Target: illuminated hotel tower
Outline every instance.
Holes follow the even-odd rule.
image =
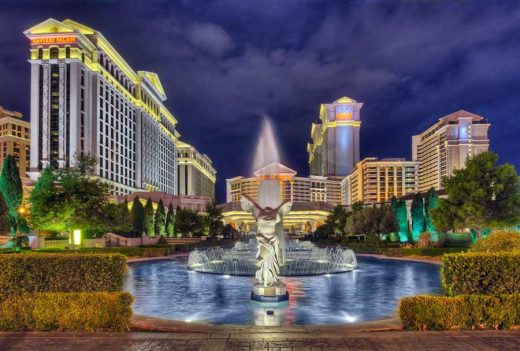
[[[452,175],[453,171],[464,167],[468,157],[488,150],[489,146],[488,130],[490,125],[484,117],[463,110],[459,110],[442,118],[435,124],[422,133],[412,137],[412,160],[420,162],[419,171],[419,191],[424,193],[433,187],[438,190],[442,188],[442,178]]]
[[[166,94],[156,73],[134,71],[105,38],[102,34],[93,29],[68,19],[61,22],[49,19],[23,32],[30,40],[31,87],[31,155],[29,176],[35,180],[43,168],[48,166],[61,167],[74,166],[76,155],[82,153],[94,155],[97,160],[96,175],[111,183],[116,194],[127,194],[136,191],[160,191],[170,194],[177,194],[177,157],[176,142],[179,136],[175,127],[177,121],[164,105]]]
[[[320,117],[321,123],[312,123],[311,136],[312,142],[308,144],[309,161],[310,171],[311,175],[328,176],[346,176],[352,171],[359,160],[360,154],[360,150],[359,146],[360,142],[359,132],[361,123],[360,118],[360,110],[363,104],[347,97],[343,97],[329,104],[322,104],[320,108]]]

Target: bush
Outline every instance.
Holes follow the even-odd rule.
[[[494,232],[485,238],[480,240],[471,246],[470,251],[473,252],[503,252],[520,251],[520,233],[516,232]]]
[[[462,252],[466,250],[466,248],[389,248],[382,251],[382,253],[388,256],[392,257],[415,256],[428,256],[432,257],[439,256],[450,253],[457,253]]]
[[[153,257],[168,256],[174,252],[173,248],[169,245],[141,245],[137,247],[123,247],[101,248],[86,248],[78,250],[82,253],[103,253],[120,254],[129,257]]]
[[[121,255],[108,255],[56,254],[6,254],[0,256],[0,297],[8,295],[16,295],[24,293],[43,292],[72,292],[95,291],[118,291],[122,288],[126,271],[126,258]]]
[[[443,286],[447,295],[451,296],[463,294],[503,294],[520,293],[520,252],[515,253],[467,253],[451,254],[443,256],[442,275]]]
[[[432,244],[432,237],[431,233],[427,232],[423,232],[419,235],[417,245],[418,248],[429,248]]]
[[[91,332],[103,330],[122,331],[128,330],[132,313],[131,306],[133,299],[129,292],[81,292],[77,293],[40,293],[12,296],[0,302],[0,331],[16,331],[35,330],[39,331],[54,330],[70,330]]]
[[[162,235],[161,235],[158,240],[156,244],[159,245],[168,245],[168,242],[166,238]]]
[[[484,295],[462,295],[454,297],[430,296],[416,296],[403,298],[400,304],[399,313],[404,328],[410,330],[439,330],[462,329],[489,328],[497,329],[510,328],[516,325],[520,325],[520,294],[494,296]]]

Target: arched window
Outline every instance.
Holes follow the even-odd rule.
[[[39,60],[43,59],[43,50],[42,48],[38,48],[38,59],[41,59]]]
[[[59,49],[56,47],[54,47],[50,49],[50,59],[58,59],[59,53]]]

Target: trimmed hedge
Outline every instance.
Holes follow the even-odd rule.
[[[456,253],[463,252],[467,250],[467,248],[460,247],[458,248],[391,248],[383,250],[383,254],[393,257],[412,256],[441,256],[445,254],[452,253]]]
[[[126,257],[121,255],[91,254],[87,255],[77,254],[67,254],[10,254],[0,255],[0,299],[4,296],[40,292],[73,292],[96,291],[118,291],[122,289],[126,270]]]
[[[131,306],[133,299],[129,292],[82,292],[78,293],[43,293],[25,294],[17,296],[11,296],[0,303],[0,331],[19,331],[32,330],[41,331],[56,330],[61,331],[68,330],[92,332],[105,330],[118,331],[129,330],[130,320],[132,313]]]
[[[454,297],[430,296],[416,296],[403,298],[400,304],[399,313],[404,328],[410,330],[437,330],[489,328],[498,329],[510,328],[516,325],[520,325],[520,294],[494,296],[486,295],[461,295]]]
[[[443,256],[442,275],[442,281],[446,295],[451,296],[466,294],[505,294],[520,293],[520,252],[514,253],[468,253],[450,254]]]

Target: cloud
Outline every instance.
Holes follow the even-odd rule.
[[[179,121],[178,128],[183,138],[211,157],[218,171],[219,199],[223,199],[224,179],[249,171],[262,113],[271,116],[289,166],[302,175],[308,174],[306,147],[311,122],[317,120],[320,103],[329,102],[346,95],[364,103],[362,111],[361,156],[410,157],[410,138],[444,115],[462,108],[488,117],[492,124],[490,131],[492,148],[502,155],[501,160],[519,163],[515,151],[518,147],[520,104],[515,95],[520,89],[520,45],[517,34],[520,30],[520,2],[505,0],[490,6],[484,1],[312,1],[268,0],[260,2],[238,0],[173,2],[166,0],[147,2],[129,0],[125,2],[111,2],[109,10],[91,4],[76,9],[55,5],[32,3],[29,11],[14,1],[0,13],[0,83],[0,105],[27,113],[29,104],[29,65],[26,61],[28,45],[21,32],[32,25],[49,17],[74,19],[101,31],[136,70],[149,70],[159,73],[168,97],[167,104]]]
[[[187,36],[192,45],[201,50],[216,56],[222,56],[233,48],[234,45],[232,40],[228,33],[220,26],[212,23],[198,23],[193,25],[188,29]]]

